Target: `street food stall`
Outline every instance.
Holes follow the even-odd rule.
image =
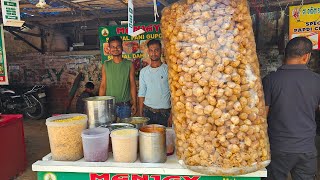
[[[32,165],[33,171],[37,171],[39,180],[58,179],[98,180],[115,179],[153,179],[157,180],[166,179],[218,179],[224,180],[229,179],[257,180],[267,176],[266,166],[270,163],[270,148],[267,129],[264,98],[259,69],[259,63],[256,52],[251,18],[246,0],[233,1],[227,2],[220,0],[200,1],[189,0],[176,2],[163,10],[161,22],[161,36],[165,51],[165,61],[168,65],[168,76],[171,94],[171,99],[174,130],[174,136],[168,137],[169,128],[155,124],[138,126],[132,121],[125,121],[135,127],[124,126],[114,129],[107,126],[114,121],[110,113],[114,106],[114,100],[110,98],[105,98],[106,107],[94,108],[87,111],[87,115],[79,114],[60,115],[46,119],[50,143],[51,153]],[[102,61],[110,60],[107,41],[110,35],[126,34],[125,28],[100,27]],[[146,36],[122,36],[123,40],[133,40],[138,41],[133,43],[124,42],[124,50],[127,54],[139,52],[135,45]],[[151,23],[150,28],[159,31],[159,25]],[[168,148],[168,142],[174,142],[175,149],[173,154],[173,148]],[[99,104],[97,98],[92,98],[93,104]]]
[[[129,124],[123,123],[118,123],[108,126],[101,126],[97,128],[86,129],[87,125],[87,116],[83,114],[68,114],[55,116],[47,119],[48,130],[51,149],[51,153],[36,162],[32,166],[32,170],[37,172],[38,176],[38,180],[70,180],[74,179],[81,180],[133,179],[137,180],[142,179],[146,180],[152,178],[156,180],[165,179],[184,179],[189,180],[204,179],[221,179],[244,180],[248,179],[253,180],[268,176],[265,168],[248,174],[234,176],[215,176],[202,174],[195,172],[183,167],[182,163],[173,152],[174,137],[172,128],[166,128],[160,125],[147,125],[141,126],[141,120],[134,118],[132,122],[139,122],[136,127],[141,127],[139,131],[130,125],[130,121],[126,120]],[[109,130],[111,131],[112,149],[109,148]]]

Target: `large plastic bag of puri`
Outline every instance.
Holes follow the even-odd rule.
[[[184,0],[173,4],[162,11],[161,25],[166,59],[169,69],[169,80],[172,97],[173,111],[173,118],[176,135],[177,156],[180,164],[196,172],[212,175],[238,175],[253,172],[266,167],[270,162],[270,147],[268,137],[264,97],[259,68],[259,64],[256,53],[256,47],[252,27],[252,22],[246,0]]]

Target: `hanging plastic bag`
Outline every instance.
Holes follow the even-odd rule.
[[[196,172],[213,175],[236,175],[250,173],[265,167],[270,163],[270,148],[267,131],[264,96],[261,81],[251,18],[246,0],[188,0],[175,3],[163,10],[161,22],[165,53],[169,68],[169,80],[172,97],[173,113],[173,119],[175,128],[177,157],[182,165]]]

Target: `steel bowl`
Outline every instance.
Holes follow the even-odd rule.
[[[132,128],[136,127],[134,125],[127,123],[111,123],[113,124],[108,124],[99,126],[99,127],[108,128],[110,131],[111,133],[112,130],[124,128],[128,128],[128,127]]]
[[[148,121],[151,120],[147,117],[132,117],[128,118],[125,118],[120,120],[121,123],[127,123],[131,124],[135,126],[135,128],[139,129],[143,126],[148,124]]]

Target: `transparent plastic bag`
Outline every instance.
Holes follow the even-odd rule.
[[[182,165],[196,172],[213,175],[236,175],[250,173],[267,166],[270,162],[270,147],[267,132],[267,127],[264,97],[261,81],[251,18],[246,0],[184,0],[173,4],[163,10],[161,22],[165,53],[169,68],[169,80],[172,97],[173,117],[176,135],[176,143],[177,157]]]

